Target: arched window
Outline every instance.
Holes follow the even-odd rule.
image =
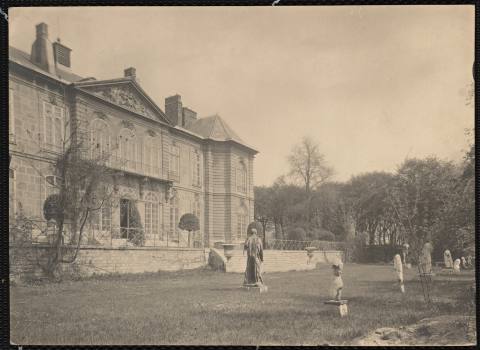
[[[101,162],[107,162],[110,156],[111,150],[111,143],[110,128],[108,124],[103,120],[99,119],[95,119],[91,125],[90,132],[91,158]]]
[[[238,163],[236,170],[236,186],[237,192],[242,193],[246,193],[247,191],[247,170],[244,162],[243,160]]]
[[[54,175],[49,175],[45,176],[45,200],[51,195],[59,192],[60,182],[60,178]]]
[[[159,137],[147,136],[144,139],[144,160],[145,170],[148,175],[160,176],[161,172],[160,170],[161,166],[161,145],[158,138]]]
[[[122,128],[119,134],[119,156],[121,164],[123,167],[129,170],[136,170],[137,166],[137,147],[135,133],[131,130],[126,128]]]
[[[248,212],[246,207],[242,204],[239,209],[237,213],[237,239],[241,239],[246,237],[246,233],[248,216]]]
[[[146,234],[153,235],[160,235],[161,231],[161,203],[159,203],[158,196],[150,192],[145,198],[145,230]],[[163,240],[163,237],[160,238]]]

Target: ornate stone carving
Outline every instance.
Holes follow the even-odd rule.
[[[104,120],[108,120],[108,119],[107,115],[103,112],[99,111],[97,111],[93,113],[94,117]]]
[[[116,86],[118,87],[101,87],[94,90],[94,93],[118,105],[150,118],[155,118],[153,113],[141,100],[138,95],[126,87]]]
[[[134,125],[131,121],[123,120],[121,123],[122,127],[126,128],[133,131],[135,129]]]
[[[148,129],[147,132],[148,135],[152,137],[155,137],[157,135],[155,131],[151,129]]]

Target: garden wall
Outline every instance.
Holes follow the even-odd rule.
[[[154,248],[140,247],[116,248],[94,247],[81,247],[76,260],[73,264],[62,264],[63,273],[84,276],[96,274],[123,273],[137,273],[167,271],[173,271],[198,268],[207,265],[207,256],[204,249],[184,248]],[[15,257],[11,260],[10,273],[16,277],[29,276],[41,276],[42,272],[37,263],[37,258],[47,253],[50,247],[46,246],[35,246],[31,247],[10,247],[10,254],[14,253]]]
[[[263,269],[267,272],[275,272],[298,271],[311,270],[316,268],[320,265],[326,265],[338,259],[343,260],[343,251],[315,251],[311,259],[309,258],[306,251],[270,250],[264,250],[264,262]],[[228,260],[224,257],[223,249],[218,249],[212,248],[210,251],[209,265],[214,269],[229,272],[241,273],[245,272],[246,264],[246,256],[244,256],[242,250],[234,249],[232,257]]]

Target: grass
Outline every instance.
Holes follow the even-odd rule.
[[[406,270],[406,292],[403,296],[399,291],[392,266],[347,264],[344,273],[344,298],[349,299],[349,316],[340,319],[336,307],[322,304],[328,297],[331,275],[328,265],[313,271],[265,274],[269,292],[262,294],[244,291],[240,287],[244,277],[240,274],[228,274],[204,270],[97,278],[62,283],[11,287],[10,299],[11,309],[11,341],[17,344],[97,344],[160,344],[273,345],[293,345],[348,344],[352,339],[376,328],[411,324],[423,318],[445,314],[460,314],[465,313],[459,305],[458,295],[474,280],[474,272],[464,272],[459,275],[436,275],[433,289],[434,308],[426,307],[415,269]]]

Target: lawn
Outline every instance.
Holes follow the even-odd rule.
[[[240,288],[243,278],[242,274],[228,274],[204,270],[138,275],[116,276],[51,284],[11,287],[10,299],[11,309],[11,341],[17,344],[186,344],[292,345],[347,344],[354,338],[380,327],[408,325],[424,318],[439,315],[464,313],[465,301],[459,300],[458,295],[473,283],[474,275],[470,270],[459,275],[436,274],[433,290],[434,307],[427,307],[423,300],[422,290],[414,269],[406,271],[406,293],[402,296],[396,283],[392,266],[346,264],[344,274],[344,297],[349,300],[349,316],[340,319],[336,307],[322,304],[328,297],[331,272],[328,266],[312,271],[265,274],[265,279],[269,289],[267,293],[248,292]]]

